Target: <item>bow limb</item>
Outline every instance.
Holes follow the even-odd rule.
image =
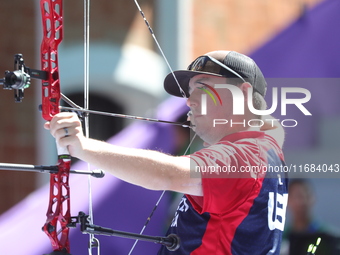
[[[55,114],[59,113],[59,103],[61,95],[60,90],[60,85],[58,59],[58,46],[62,40],[63,34],[63,29],[62,0],[40,0],[43,28],[43,39],[41,45],[41,60],[42,70],[48,74],[47,79],[42,81],[42,117],[49,122]],[[70,210],[70,199],[69,176],[71,162],[69,153],[66,148],[57,147],[58,153],[58,173],[51,174],[50,181],[50,195],[46,222],[42,228],[49,238],[54,251],[49,254],[69,254],[70,250],[69,241],[69,229],[68,225],[71,221]]]

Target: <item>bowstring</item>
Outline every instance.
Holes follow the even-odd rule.
[[[133,0],[144,21],[149,31],[157,46],[171,73],[174,79],[183,98],[186,99],[186,94],[181,87],[173,70],[158,41],[154,33],[152,28],[149,23],[137,0]],[[145,223],[140,232],[140,234],[144,234],[143,233],[151,219],[153,215],[164,195],[166,191],[167,190],[163,190],[160,196]],[[196,132],[195,134],[189,143],[183,155],[187,155],[187,153],[191,146],[196,136]],[[128,254],[129,255],[131,255],[133,251],[139,240],[137,239],[136,239],[133,245]]]
[[[151,220],[151,218],[158,207],[159,204],[163,197],[166,192],[166,190],[163,190],[155,205],[146,221],[139,234],[142,235],[148,224]],[[193,137],[190,141],[188,146],[187,146],[183,155],[187,155],[188,152],[193,142],[196,137],[197,134],[195,133]],[[131,255],[133,251],[139,240],[137,239],[136,239],[128,254],[129,255]]]
[[[90,10],[90,0],[84,0],[84,106],[85,110],[89,110],[89,32]],[[134,1],[150,32],[155,42],[173,77],[183,98],[186,98],[186,94],[181,87],[168,60],[165,55],[158,41],[137,0]],[[93,224],[93,216],[92,193],[92,188],[91,179],[89,176],[88,180],[89,200],[89,218],[90,224]],[[92,255],[92,248],[97,247],[97,254],[100,255],[100,249],[99,240],[95,238],[93,234],[90,234],[89,247],[88,251],[90,255]],[[159,204],[163,197],[166,191],[164,190],[161,194],[147,220],[140,232],[141,235],[146,228]],[[89,117],[87,113],[84,118],[85,128],[85,135],[88,139],[89,135]],[[194,140],[196,136],[196,133],[191,140],[185,151],[184,155],[186,155]],[[129,255],[132,253],[139,239],[137,239],[130,250]],[[90,171],[90,166],[88,163],[88,168]]]
[[[84,109],[89,110],[89,41],[90,35],[89,37],[90,31],[90,0],[84,0],[84,58]],[[88,176],[88,187],[89,219],[89,223],[92,224],[94,220],[93,215],[92,191],[92,183],[91,178],[92,177]],[[92,249],[97,247],[97,255],[100,255],[100,248],[99,239],[95,238],[94,234],[89,234],[89,240],[88,251],[89,255],[92,255]],[[89,114],[85,113],[84,119],[85,135],[86,138],[89,138]],[[90,171],[91,167],[89,163],[87,165],[88,171]]]

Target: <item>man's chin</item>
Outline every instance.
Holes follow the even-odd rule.
[[[205,136],[203,136],[207,133],[206,132],[202,132],[202,130],[201,130],[195,126],[193,126],[192,131],[194,131],[196,136],[200,137],[201,140],[203,140],[204,144],[202,145],[207,146],[205,145],[210,146],[209,143],[205,142]]]
[[[211,145],[209,143],[205,142],[203,142],[203,146],[205,147],[209,147]]]

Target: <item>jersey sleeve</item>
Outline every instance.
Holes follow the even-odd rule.
[[[258,192],[261,186],[259,182],[259,174],[250,171],[252,165],[259,165],[261,158],[258,154],[257,146],[252,144],[240,145],[233,144],[227,145],[223,144],[219,144],[199,151],[190,156],[195,165],[195,171],[200,172],[202,180],[203,197],[192,196],[188,196],[194,207],[197,212],[202,213],[207,212],[219,214],[230,213],[248,200],[249,196],[254,192]]]

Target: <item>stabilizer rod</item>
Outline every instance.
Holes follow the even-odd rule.
[[[50,166],[38,165],[20,164],[0,163],[0,170],[24,171],[36,172],[45,173],[57,173],[58,171],[58,166],[54,165]],[[71,175],[72,174],[77,174],[90,175],[97,178],[101,178],[105,175],[104,171],[100,169],[99,169],[89,171],[83,170],[70,170]]]
[[[69,227],[75,227],[76,223],[81,223],[81,232],[83,233],[99,235],[114,236],[125,238],[134,239],[145,241],[152,242],[160,244],[165,245],[169,251],[173,251],[177,250],[180,246],[180,240],[178,236],[174,234],[171,234],[166,237],[144,235],[133,233],[120,231],[91,224],[89,224],[88,217],[84,212],[79,212],[78,217],[72,217],[72,222]]]

